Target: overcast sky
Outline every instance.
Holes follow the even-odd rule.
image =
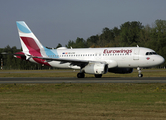
[[[77,37],[84,38],[85,40],[92,35],[101,34],[103,28],[107,27],[111,29],[115,27],[120,27],[120,25],[128,21],[138,21],[145,25],[152,25],[157,19],[166,20],[166,0],[1,0],[0,3],[0,48],[4,48],[8,45],[11,47],[15,46],[20,49],[21,47],[18,34],[16,25],[16,21],[25,21],[30,28],[43,45],[49,47],[56,47],[60,42],[64,47],[68,42],[70,40],[76,40]]]

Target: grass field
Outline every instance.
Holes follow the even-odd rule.
[[[77,73],[79,72],[78,70],[74,71],[70,69],[65,70],[61,69],[57,70],[0,70],[0,77],[77,77]],[[145,78],[146,77],[166,77],[166,70],[164,69],[143,69],[142,72]],[[127,74],[118,74],[110,73],[108,72],[107,74],[103,74],[103,77],[137,77],[138,75],[138,74],[137,70],[134,70],[133,73]],[[92,74],[85,74],[85,77],[94,77],[94,75]]]
[[[128,84],[115,83],[81,84],[67,84],[64,83],[60,84],[0,84],[0,119],[3,120],[10,119],[14,120],[23,119],[27,120],[31,119],[34,120],[38,119],[39,120],[44,119],[75,120],[111,120],[165,120],[166,116],[166,84]]]
[[[60,84],[0,84],[0,120],[16,120],[20,119],[29,120],[45,120],[49,119],[58,120],[119,120],[165,120],[166,116],[166,83],[143,84],[119,83],[83,83],[85,84],[77,83],[72,83],[68,84],[62,83]],[[49,71],[0,71],[0,77],[76,77],[77,71],[70,71],[53,70]],[[156,70],[143,70],[144,77],[166,77],[165,70]],[[135,71],[131,74],[123,75],[108,73],[102,77],[137,77],[137,71]],[[86,75],[86,77],[95,77],[92,75]]]

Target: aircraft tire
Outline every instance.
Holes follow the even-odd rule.
[[[139,79],[140,78],[143,77],[143,74],[138,74]]]
[[[77,78],[84,78],[85,76],[85,74],[83,73],[78,73],[77,76]]]

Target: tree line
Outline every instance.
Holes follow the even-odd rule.
[[[151,26],[149,25],[142,25],[142,23],[138,21],[126,22],[119,27],[115,27],[111,29],[106,27],[104,28],[103,29],[101,34],[93,35],[86,39],[85,41],[83,38],[79,38],[79,37],[75,40],[69,40],[66,46],[66,47],[71,48],[69,47],[76,48],[87,48],[92,47],[90,48],[109,47],[134,47],[138,45],[141,47],[147,47],[152,49],[165,58],[166,58],[166,20],[156,20]],[[29,62],[14,58],[13,56],[9,55],[2,55],[0,54],[0,55],[1,60],[3,60],[4,69],[50,69],[50,67],[46,66],[42,66],[42,65]],[[17,49],[15,46],[10,48],[9,44],[7,47],[3,48],[0,49],[0,53],[1,53],[1,52],[13,53],[21,51],[21,49]],[[160,66],[157,67],[165,67],[166,63],[165,63]],[[56,48],[62,46],[59,42]]]

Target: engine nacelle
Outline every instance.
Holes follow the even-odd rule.
[[[82,69],[85,73],[94,74],[106,74],[108,71],[108,65],[103,63],[90,63]]]
[[[109,68],[108,71],[109,72],[122,74],[131,73],[133,72],[133,68]]]

